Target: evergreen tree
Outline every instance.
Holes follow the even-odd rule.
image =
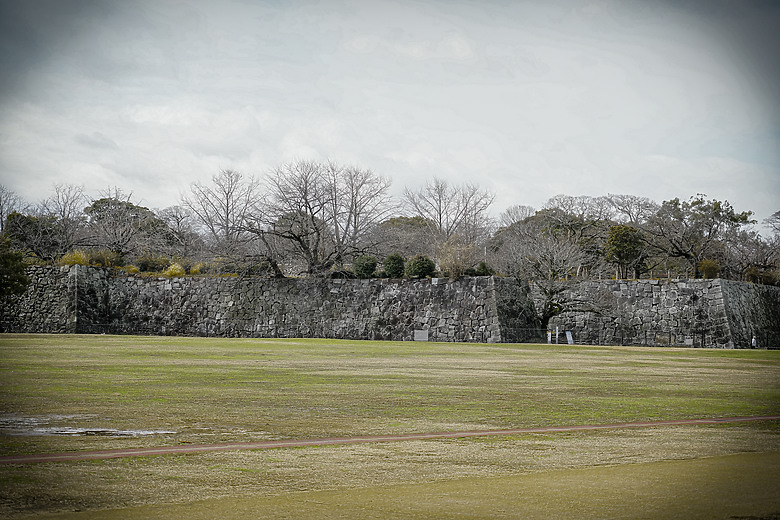
[[[10,246],[10,240],[4,236],[0,236],[0,297],[3,298],[13,295],[19,295],[23,293],[29,283],[29,279],[25,274],[25,266],[23,262],[23,255],[21,252],[12,250]]]

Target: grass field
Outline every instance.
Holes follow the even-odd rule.
[[[780,414],[780,352],[527,345],[95,336],[0,335],[0,455],[261,440],[615,423],[619,422]],[[752,474],[764,484],[747,486],[771,496],[738,510],[716,509],[728,517],[780,514],[780,486],[777,482],[780,424],[771,421],[745,424],[666,427],[303,448],[0,466],[0,518],[61,512],[64,518],[205,517],[215,508],[230,509],[240,503],[246,517],[313,518],[436,518],[441,517],[496,518],[539,518],[547,517],[539,504],[583,506],[593,492],[580,484],[558,489],[553,497],[543,495],[553,482],[575,482],[577,478],[615,483],[614,496],[621,497],[620,486],[653,474],[657,482],[694,481],[698,472],[711,475],[698,494],[667,496],[668,489],[648,498],[668,505],[668,518],[680,517],[679,511],[702,510],[696,503],[728,499],[721,486],[738,493],[735,479],[744,485]],[[624,518],[660,518],[658,512],[628,498]],[[466,497],[459,515],[458,502],[436,502],[433,496]],[[25,429],[67,434],[23,435]],[[110,431],[150,433],[134,436],[110,435]],[[408,509],[393,509],[389,496]],[[520,486],[526,493],[506,491]],[[719,470],[701,470],[715,463]]]

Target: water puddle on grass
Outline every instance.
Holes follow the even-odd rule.
[[[70,415],[51,414],[43,416],[30,416],[10,415],[0,416],[0,434],[11,436],[96,436],[119,437],[135,437],[153,435],[175,434],[175,431],[163,430],[122,430],[110,428],[84,427],[58,424],[65,423],[76,424],[90,420],[94,420],[97,416],[84,414]]]

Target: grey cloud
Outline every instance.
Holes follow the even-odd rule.
[[[648,179],[673,178],[675,182],[653,197],[685,197],[702,188],[699,174],[712,168],[705,158],[725,156],[743,161],[745,174],[738,188],[754,193],[764,172],[777,172],[780,165],[771,114],[780,96],[770,99],[780,64],[770,52],[780,33],[776,4],[720,1],[566,0],[551,2],[413,0],[189,1],[176,3],[156,0],[0,0],[0,175],[13,176],[12,187],[34,193],[56,176],[96,189],[115,184],[160,207],[174,203],[180,189],[227,166],[253,173],[303,154],[318,154],[364,165],[395,177],[398,189],[433,174],[450,176],[454,181],[477,178],[498,189],[507,202],[538,205],[559,191],[578,191],[584,172],[596,172],[589,189],[649,193]],[[653,157],[669,157],[675,174],[666,163],[657,164]]]
[[[40,0],[28,1],[0,0],[0,64],[4,71],[0,80],[0,96],[12,95],[31,85],[37,72],[43,67],[56,63],[63,51],[76,41],[87,36],[87,21],[96,18],[103,18],[111,9],[111,4],[104,2],[85,0]]]
[[[90,148],[117,150],[120,148],[117,143],[105,135],[99,132],[94,132],[90,135],[84,134],[77,134],[74,139],[77,143]]]

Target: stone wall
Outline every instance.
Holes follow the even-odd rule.
[[[780,288],[719,279],[709,280],[680,280],[672,281],[648,280],[616,280],[583,282],[576,289],[580,297],[593,302],[593,311],[563,314],[550,321],[550,328],[572,331],[575,342],[598,344],[684,345],[697,347],[750,348],[753,336],[758,337],[759,346],[776,346],[780,339]]]
[[[755,335],[759,347],[780,348],[780,288],[762,285],[743,283],[727,280],[722,280],[721,285],[725,309],[734,346],[739,347],[745,347],[751,344],[752,339]]]
[[[0,299],[0,321],[3,325],[3,330],[27,332],[62,333],[75,332],[75,290],[76,284],[74,276],[77,272],[68,268],[56,268],[32,267],[25,272],[31,281],[24,296],[10,298],[4,302]]]
[[[50,267],[32,266],[26,271],[31,283],[22,297],[13,297],[5,301],[0,300],[0,323],[4,329],[28,332],[60,333],[77,332],[83,324],[90,324],[104,321],[108,315],[108,303],[106,297],[109,275],[107,270],[82,266]]]
[[[0,316],[5,330],[32,332],[104,332],[236,337],[313,337],[367,339],[412,340],[415,330],[426,330],[430,341],[503,342],[501,322],[520,322],[523,317],[515,315],[515,309],[528,307],[528,301],[496,304],[496,286],[505,288],[517,283],[489,277],[475,277],[452,281],[445,279],[407,280],[359,280],[283,279],[215,277],[155,278],[136,276],[120,276],[103,269],[74,266],[70,268],[34,268],[31,273],[33,281],[26,294],[5,303]],[[515,297],[523,298],[525,293],[520,290]],[[42,313],[49,314],[46,320],[39,319]]]
[[[411,340],[415,329],[427,329],[430,340],[501,342],[498,318],[493,300],[494,288],[490,278],[472,278],[453,283],[443,279],[423,280],[368,280],[193,278],[161,279],[128,277],[114,280],[109,291],[112,323],[130,330],[148,330],[164,334],[238,337],[306,337]]]
[[[216,277],[155,278],[127,275],[104,269],[74,266],[70,267],[35,267],[28,270],[32,283],[24,295],[5,300],[0,307],[0,324],[5,331],[60,333],[68,332],[241,337],[307,337],[404,340],[415,339],[415,331],[426,330],[428,341],[499,342],[540,341],[531,287],[511,279],[491,277],[415,280],[362,280],[284,279]],[[760,347],[780,347],[780,288],[723,280],[632,280],[585,281],[575,289],[594,306],[594,312],[566,313],[551,320],[551,328],[572,331],[575,343],[607,344],[678,345],[735,348],[750,347],[754,335]]]

